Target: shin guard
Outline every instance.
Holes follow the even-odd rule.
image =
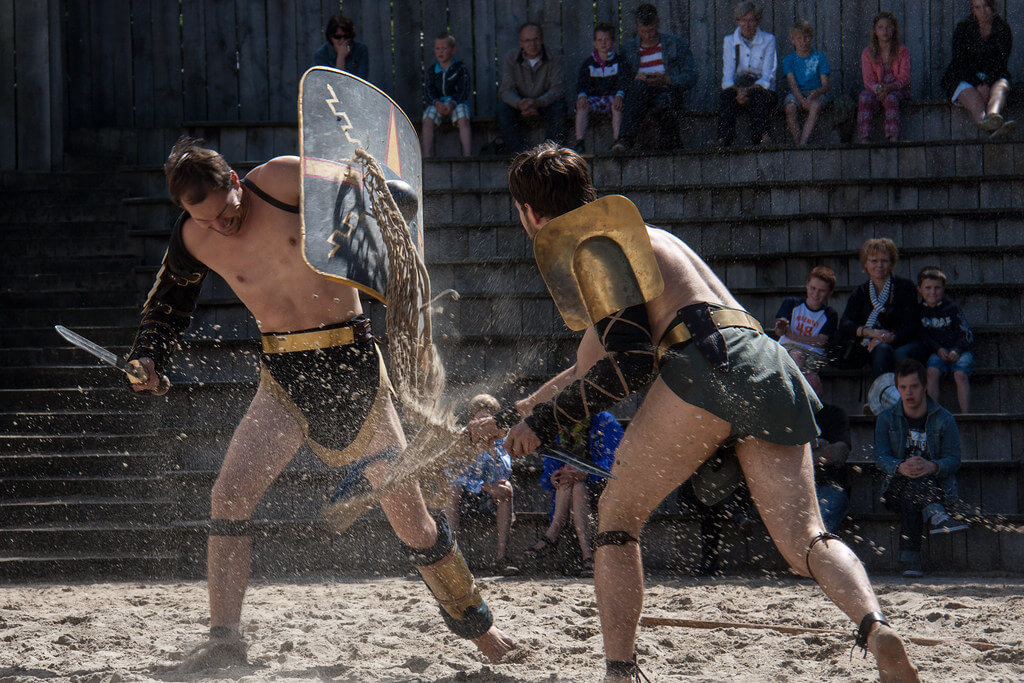
[[[440,605],[441,614],[450,631],[461,637],[471,639],[479,637],[487,633],[493,623],[493,618],[475,583],[472,575],[444,517],[437,518],[437,539],[433,547],[423,550],[416,550],[402,544],[402,548],[411,563],[420,573],[424,581]]]

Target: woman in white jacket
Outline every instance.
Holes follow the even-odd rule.
[[[759,26],[763,13],[763,7],[758,3],[746,1],[737,4],[733,10],[738,29],[723,39],[723,70],[722,89],[720,94],[717,143],[721,146],[730,146],[735,137],[737,111],[740,106],[748,110],[750,118],[751,143],[765,145],[768,141],[769,117],[777,105],[775,86],[777,64],[776,41],[773,35],[760,30]]]

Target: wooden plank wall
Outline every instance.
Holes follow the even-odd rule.
[[[328,15],[341,11],[355,20],[358,40],[370,48],[370,80],[394,97],[414,119],[421,114],[423,67],[433,65],[433,37],[443,29],[451,30],[458,40],[458,57],[468,63],[474,78],[473,115],[493,116],[500,56],[517,46],[516,27],[528,20],[542,24],[548,48],[566,54],[569,98],[578,66],[591,50],[591,27],[595,21],[608,21],[620,29],[622,41],[634,37],[634,13],[638,0],[260,0],[63,0],[68,31],[64,57],[69,126],[172,126],[195,121],[294,121],[298,80],[324,39],[323,28]],[[939,99],[938,82],[950,56],[952,28],[969,13],[969,0],[778,0],[766,2],[762,28],[776,34],[780,57],[789,52],[788,29],[796,15],[805,18],[816,28],[816,47],[827,54],[833,68],[833,83],[845,92],[856,89],[860,82],[860,53],[868,43],[871,18],[881,10],[894,12],[913,60],[913,94],[916,99]],[[715,109],[721,73],[721,46],[724,36],[734,30],[733,0],[656,0],[664,29],[689,38],[700,75],[689,104],[694,109]],[[1021,36],[1024,25],[1024,1],[996,0],[1000,11]],[[2,19],[13,11],[13,0],[0,0],[0,38],[9,46],[11,23]],[[0,58],[0,84],[10,84],[11,58],[6,48]],[[1017,48],[1012,59],[1013,74],[1024,77],[1024,50]],[[6,98],[0,101],[0,116],[11,116]]]

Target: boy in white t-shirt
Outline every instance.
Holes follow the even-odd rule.
[[[822,387],[818,373],[827,363],[825,347],[837,330],[838,313],[826,303],[835,289],[836,280],[834,272],[829,267],[819,266],[811,270],[806,281],[806,297],[789,297],[784,300],[776,315],[774,331],[780,343],[789,353],[815,392],[821,397]]]

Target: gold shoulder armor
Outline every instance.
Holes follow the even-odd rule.
[[[558,309],[568,327],[573,330],[583,330],[618,310],[652,300],[663,292],[664,282],[655,258],[647,228],[636,206],[623,196],[609,195],[548,221],[534,239],[535,258],[543,278]]]

